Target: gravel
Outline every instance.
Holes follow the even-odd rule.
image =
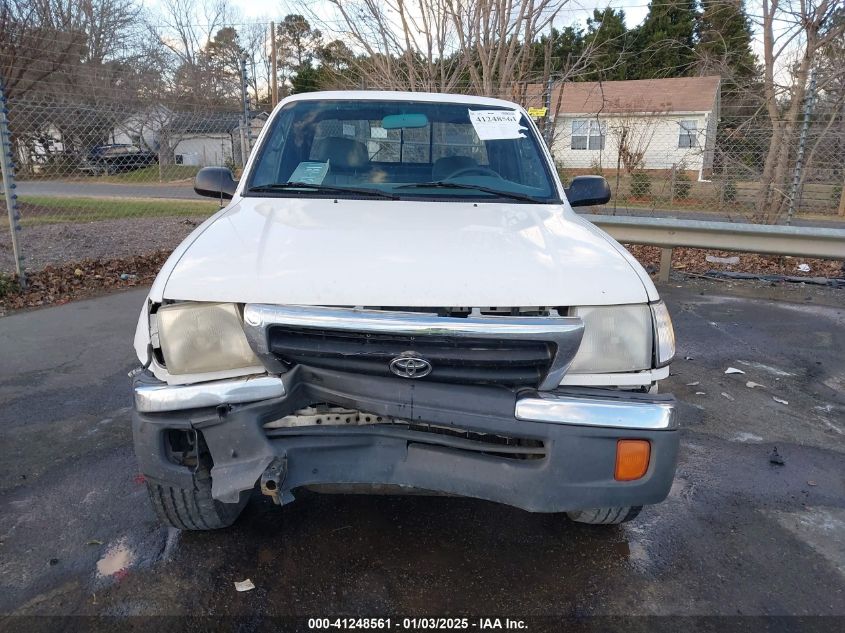
[[[197,217],[158,217],[150,218],[107,220],[83,223],[38,224],[27,226],[18,234],[26,271],[38,271],[49,265],[57,265],[89,259],[130,257],[134,255],[162,250],[172,251],[200,222]],[[0,271],[14,271],[14,262],[10,241],[3,234],[0,238]]]

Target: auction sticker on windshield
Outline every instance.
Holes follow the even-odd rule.
[[[480,140],[484,141],[491,140],[515,139],[525,137],[523,132],[526,128],[520,125],[520,113],[516,111],[500,110],[469,110],[469,118]]]

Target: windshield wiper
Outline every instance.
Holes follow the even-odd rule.
[[[305,189],[316,192],[335,193],[343,193],[381,197],[397,201],[400,197],[394,194],[374,189],[366,189],[350,187],[341,187],[301,182],[288,182],[284,183],[273,183],[251,187],[246,191],[256,193],[288,190],[293,189]]]
[[[529,195],[519,193],[499,190],[483,186],[445,181],[432,181],[430,182],[412,183],[398,186],[394,189],[425,188],[443,188],[476,190],[481,192],[522,201],[537,203],[543,202]]]

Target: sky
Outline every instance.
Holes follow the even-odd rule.
[[[568,4],[564,6],[554,23],[554,27],[561,28],[577,23],[585,27],[587,18],[591,16],[594,9],[610,6],[616,9],[624,9],[627,28],[633,28],[642,23],[648,12],[648,0],[570,0]],[[239,8],[245,16],[251,18],[263,17],[269,20],[277,20],[287,14],[296,12],[297,0],[231,0],[233,4]],[[747,11],[753,16],[760,13],[759,3],[755,0],[746,0]],[[762,52],[762,44],[757,37],[752,45],[754,50],[759,56]],[[306,0],[312,8],[317,9],[323,0]],[[756,22],[752,16],[752,25]]]
[[[648,0],[611,0],[607,1],[571,0],[569,4],[564,7],[560,15],[555,22],[555,27],[563,27],[578,22],[583,25],[594,8],[602,8],[609,5],[615,8],[624,8],[626,15],[626,24],[630,28],[642,22],[647,13]],[[233,4],[237,6],[247,17],[253,17],[269,16],[275,19],[282,17],[286,14],[295,12],[296,1],[277,0],[277,3],[252,0],[232,0]],[[310,0],[316,4],[321,0]]]

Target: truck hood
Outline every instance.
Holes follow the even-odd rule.
[[[648,302],[648,278],[639,265],[610,237],[563,206],[497,203],[275,198],[243,198],[198,228],[177,250],[156,284],[165,299],[226,302],[399,307],[447,306],[452,307],[597,305]]]

